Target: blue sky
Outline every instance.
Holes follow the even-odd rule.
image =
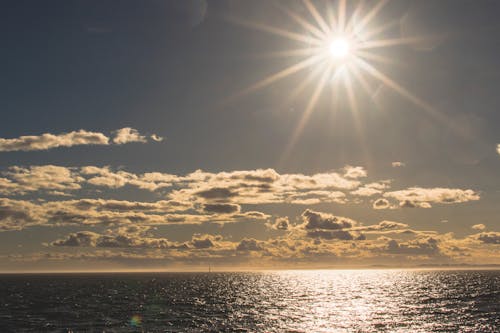
[[[499,263],[498,202],[500,198],[498,114],[500,73],[497,13],[500,5],[491,1],[417,1],[347,2],[344,18],[357,33],[338,32],[343,1],[109,1],[3,1],[0,28],[2,48],[0,147],[0,259],[7,270],[131,268],[198,266],[210,261],[221,266],[325,267],[380,264]],[[340,35],[351,46],[345,59],[328,59],[272,81],[261,81],[314,56]],[[363,59],[391,82],[371,74],[356,61],[368,44],[383,41],[379,46],[365,49],[373,55]],[[286,53],[301,48],[309,53]]]

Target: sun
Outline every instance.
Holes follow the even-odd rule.
[[[234,17],[226,17],[233,23],[288,39],[293,48],[264,54],[265,56],[297,59],[292,64],[263,78],[229,98],[231,100],[263,88],[300,72],[305,73],[302,80],[290,94],[288,98],[294,98],[312,82],[315,86],[311,95],[306,104],[301,117],[280,160],[285,160],[298,139],[307,122],[310,115],[320,100],[320,96],[326,91],[333,97],[345,96],[348,102],[350,111],[354,117],[358,117],[358,104],[356,96],[359,92],[363,92],[371,98],[375,95],[375,87],[382,85],[392,90],[435,117],[441,119],[438,111],[376,67],[378,63],[385,66],[395,62],[384,54],[380,54],[378,50],[398,46],[402,46],[435,38],[437,36],[417,36],[404,38],[396,37],[383,38],[387,31],[391,37],[395,31],[390,32],[395,26],[395,22],[377,23],[376,16],[390,0],[381,0],[370,2],[373,6],[367,6],[368,2],[349,2],[345,0],[337,0],[335,5],[328,3],[325,8],[319,8],[310,0],[303,0],[304,11],[298,12],[286,5],[277,5],[303,32],[299,32],[281,27]],[[364,133],[359,133],[361,138]]]
[[[350,44],[348,40],[344,38],[340,37],[332,40],[329,45],[328,49],[331,56],[334,60],[344,59],[348,57],[350,52]]]

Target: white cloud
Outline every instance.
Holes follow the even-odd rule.
[[[160,142],[164,140],[164,138],[155,134],[152,134],[150,137],[153,141]]]
[[[367,173],[365,169],[363,167],[357,166],[356,167],[352,166],[348,166],[344,167],[344,177],[354,179],[362,178],[367,177]]]
[[[147,142],[147,138],[139,133],[137,130],[129,127],[128,127],[117,130],[115,133],[115,137],[113,138],[113,142],[116,144],[124,144],[134,142],[146,143]]]
[[[472,225],[471,228],[475,230],[482,231],[486,229],[486,226],[483,224],[474,224],[476,225]]]
[[[403,167],[407,165],[403,162],[397,161],[395,161],[391,163],[392,167]]]

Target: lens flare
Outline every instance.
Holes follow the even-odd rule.
[[[142,323],[142,317],[139,315],[134,315],[129,319],[130,326],[135,327],[140,327]]]

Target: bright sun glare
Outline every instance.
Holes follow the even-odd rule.
[[[370,97],[374,96],[376,87],[382,85],[394,91],[431,114],[436,115],[436,110],[377,68],[377,63],[385,65],[393,63],[393,61],[375,51],[379,49],[408,44],[415,40],[425,40],[434,36],[419,36],[404,38],[391,38],[387,39],[381,36],[394,24],[373,24],[377,15],[389,0],[379,0],[372,6],[363,6],[363,1],[353,8],[347,0],[337,0],[336,5],[327,4],[325,8],[319,8],[310,0],[302,0],[307,11],[299,13],[286,6],[278,6],[297,26],[303,29],[305,33],[299,33],[285,28],[238,18],[229,18],[235,23],[288,39],[295,45],[292,49],[268,53],[272,57],[295,58],[297,61],[251,85],[233,97],[237,97],[265,87],[301,71],[306,72],[301,83],[289,93],[289,98],[294,99],[310,82],[314,82],[315,87],[298,124],[281,159],[284,160],[296,142],[323,92],[329,92],[333,99],[343,96],[347,98],[352,114],[357,117],[358,108],[356,93],[362,89]]]
[[[350,50],[349,43],[346,39],[342,38],[336,38],[330,43],[329,47],[329,51],[331,55],[334,59],[341,59],[346,58],[349,54]]]

